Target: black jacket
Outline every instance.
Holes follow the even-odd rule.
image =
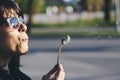
[[[4,71],[6,70],[0,69],[0,80],[31,80],[30,77],[29,77],[22,72],[17,68],[14,68],[14,69],[7,71],[9,70]]]
[[[9,64],[9,70],[2,70],[4,69],[0,68],[0,80],[31,80],[31,78],[26,75],[22,72],[20,71],[19,66],[19,60],[20,56],[16,55],[14,56],[13,56]]]

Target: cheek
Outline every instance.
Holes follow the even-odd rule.
[[[16,46],[17,46],[19,42],[19,38],[16,36],[19,36],[15,33],[10,33],[6,35],[5,41],[5,45],[6,47],[14,52],[16,50]]]
[[[2,48],[2,50],[15,52],[16,48],[16,46],[19,42],[18,38],[15,36],[13,36],[9,34],[5,34],[4,36],[0,36],[1,40],[0,38],[0,48]]]
[[[16,36],[10,36],[6,41],[6,46],[7,46],[13,51],[17,50],[16,49],[17,44],[18,46],[19,40]]]
[[[25,54],[28,50],[29,46],[28,48],[28,42],[27,41],[25,42],[21,40],[23,37],[27,37],[27,34],[26,33],[22,34],[18,33],[20,32],[14,31],[9,33],[5,35],[4,34],[4,38],[3,36],[1,40],[0,38],[0,48],[3,48],[3,46],[5,50],[13,52],[19,54]]]

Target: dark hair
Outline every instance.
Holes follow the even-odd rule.
[[[11,14],[11,9],[15,11],[18,16],[22,16],[23,18],[23,14],[19,6],[15,1],[9,0],[4,0],[0,1],[0,26],[4,24],[6,22],[6,18],[8,18],[8,14]],[[7,14],[7,17],[4,15]]]

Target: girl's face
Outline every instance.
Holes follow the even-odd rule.
[[[26,53],[28,50],[28,35],[26,34],[27,26],[21,21],[20,20],[18,15],[12,10],[13,13],[7,16],[10,16],[7,18],[7,22],[8,21],[7,24],[5,24],[1,26],[0,27],[0,52],[5,53],[6,51],[6,53],[21,54],[21,55]],[[9,24],[8,22],[10,22]]]

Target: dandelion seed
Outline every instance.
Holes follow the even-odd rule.
[[[59,49],[58,55],[57,58],[57,64],[59,64],[59,63],[60,59],[59,61],[60,57],[60,56],[63,45],[67,44],[71,41],[71,37],[68,35],[62,39],[61,42]]]

